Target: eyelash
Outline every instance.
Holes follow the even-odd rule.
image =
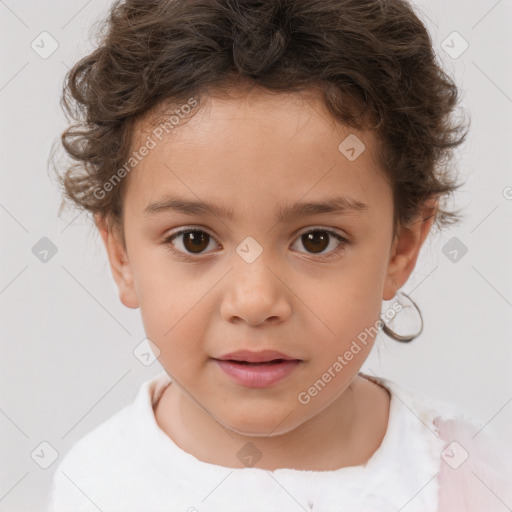
[[[206,234],[217,243],[214,237],[202,229],[194,228],[190,227],[190,228],[183,229],[173,233],[164,239],[163,243],[169,251],[187,260],[192,261],[192,260],[196,261],[202,256],[199,254],[193,256],[189,253],[185,253],[175,248],[172,242],[180,235],[192,231]],[[307,253],[317,257],[314,259],[325,260],[336,256],[345,249],[351,242],[334,231],[324,228],[316,228],[303,232],[298,235],[297,239],[306,234],[314,232],[320,232],[329,234],[340,242],[339,246],[325,255],[319,254]]]

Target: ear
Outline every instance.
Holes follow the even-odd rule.
[[[116,231],[106,219],[96,214],[94,217],[95,223],[100,233],[107,251],[110,264],[111,271],[118,288],[121,302],[127,307],[134,309],[139,307],[137,297],[135,292],[133,275],[127,252],[125,246]]]
[[[439,206],[437,198],[431,198],[425,202],[421,212],[414,220],[405,226],[400,227],[397,234],[394,239],[384,284],[383,295],[383,300],[391,300],[395,295],[397,290],[401,288],[407,281],[415,266],[421,248],[435,220]]]

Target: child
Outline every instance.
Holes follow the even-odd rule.
[[[59,177],[67,198],[94,215],[123,305],[140,309],[147,338],[164,371],[143,384],[134,401],[82,438],[63,458],[55,473],[49,511],[399,511],[495,511],[512,502],[507,474],[483,425],[442,403],[433,402],[390,380],[360,372],[380,328],[399,341],[411,341],[418,333],[397,334],[381,318],[382,300],[393,300],[412,273],[420,250],[434,223],[441,227],[457,221],[458,215],[443,208],[442,201],[459,187],[446,166],[452,151],[465,140],[465,126],[453,124],[450,115],[458,101],[458,89],[437,64],[427,31],[406,0],[127,0],[114,3],[100,46],[70,69],[64,89],[64,104],[77,121],[61,136],[65,150],[78,162]],[[403,308],[397,300],[384,316],[399,318]]]

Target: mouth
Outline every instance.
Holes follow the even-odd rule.
[[[214,359],[218,361],[227,361],[244,365],[260,365],[279,364],[290,361],[300,361],[300,359],[282,353],[274,350],[263,350],[258,352],[246,350],[240,350],[240,351],[229,353]]]
[[[266,388],[276,384],[292,374],[302,361],[297,359],[279,358],[261,361],[252,361],[233,359],[229,358],[219,359],[213,358],[213,360],[222,372],[228,377],[230,381],[247,388]],[[259,358],[263,357],[260,354]]]
[[[225,361],[238,364],[245,366],[266,366],[278,364],[282,363],[286,361],[290,361],[291,360],[281,359],[277,359],[269,361],[259,362],[252,362],[235,360],[229,359],[225,359],[227,360],[219,360],[221,361]]]

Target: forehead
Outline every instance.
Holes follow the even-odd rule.
[[[126,201],[139,211],[166,194],[198,200],[204,199],[248,212],[252,208],[265,208],[269,201],[278,204],[296,201],[301,198],[314,200],[330,195],[346,195],[357,201],[369,203],[388,185],[377,165],[376,153],[377,143],[372,132],[354,130],[334,120],[315,90],[299,93],[270,93],[259,89],[226,95],[206,97],[201,105],[197,105],[183,122],[171,127],[170,116],[157,109],[136,124],[133,136],[132,150],[137,151],[151,138],[155,145],[128,176]]]
[[[317,87],[299,92],[275,92],[258,87],[246,88],[214,92],[201,98],[201,104],[190,108],[183,102],[167,106],[163,103],[156,106],[136,123],[132,139],[135,145],[142,142],[142,138],[156,129],[162,128],[163,142],[185,143],[189,141],[199,142],[201,137],[206,137],[214,132],[236,131],[239,136],[235,142],[240,143],[242,138],[253,140],[257,137],[263,137],[263,142],[269,142],[278,135],[289,139],[296,138],[302,130],[306,132],[308,138],[324,139],[328,133],[334,137],[334,141],[351,133],[362,133],[335,120],[323,101],[322,93]],[[364,135],[369,153],[374,151],[376,142],[371,131],[365,131]],[[176,112],[188,110],[179,114],[179,119]]]

